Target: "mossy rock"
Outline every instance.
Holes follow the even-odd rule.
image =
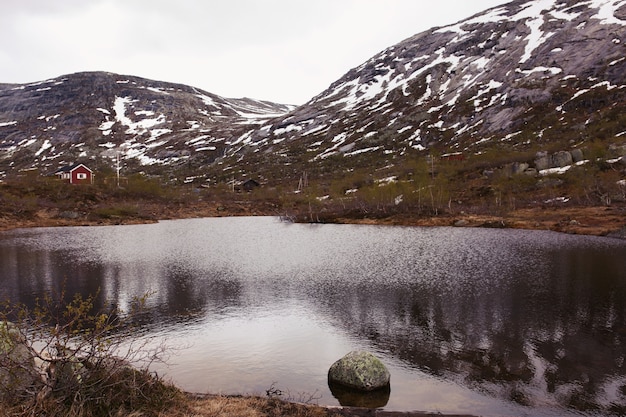
[[[24,337],[15,324],[0,320],[0,399],[9,399],[22,392],[33,384],[37,375],[33,353],[27,344]]]
[[[329,369],[328,378],[330,384],[338,384],[350,389],[366,392],[389,388],[390,380],[390,373],[384,364],[375,356],[369,352],[361,351],[353,351],[334,363]]]

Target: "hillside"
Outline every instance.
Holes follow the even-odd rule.
[[[382,167],[408,154],[433,153],[462,153],[466,158],[488,152],[567,150],[583,146],[590,141],[599,140],[621,143],[626,132],[625,104],[626,64],[624,45],[626,30],[626,1],[536,1],[515,1],[449,26],[431,29],[392,46],[350,71],[323,92],[293,112],[268,122],[261,128],[240,138],[232,152],[244,153],[253,146],[255,151],[270,155],[280,155],[285,159],[301,159],[322,164],[325,159],[338,156],[349,167],[361,166],[363,158]]]
[[[30,169],[46,176],[67,163],[84,162],[98,170],[100,180],[112,174],[119,155],[123,176],[141,173],[170,186],[191,187],[207,201],[263,200],[275,211],[295,220],[318,221],[472,215],[504,215],[512,211],[580,207],[607,207],[623,213],[626,197],[626,0],[516,0],[444,27],[433,28],[395,44],[350,71],[304,105],[296,107],[247,99],[228,99],[187,86],[107,73],[78,73],[27,85],[0,85],[0,172],[5,179],[22,176]],[[240,183],[251,178],[259,188],[242,195]]]
[[[228,99],[185,85],[149,80],[137,77],[98,72],[87,72],[61,76],[56,78],[24,85],[0,84],[0,171],[7,175],[16,169],[38,169],[44,173],[53,172],[61,166],[79,161],[86,162],[95,167],[111,166],[119,153],[129,172],[148,169],[152,166],[167,166],[173,169],[197,160],[204,164],[210,163],[223,154],[231,138],[258,127],[262,120],[288,112],[293,107],[250,99]]]

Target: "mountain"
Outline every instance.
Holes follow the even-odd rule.
[[[120,154],[128,168],[137,170],[162,165],[172,166],[198,159],[207,164],[223,154],[230,138],[258,128],[263,120],[288,112],[294,107],[259,100],[225,98],[185,85],[149,80],[137,77],[100,72],[86,72],[67,75],[45,81],[22,85],[0,84],[0,171],[8,172],[12,169],[38,168],[44,172],[55,171],[60,165],[84,161],[96,166],[109,164]]]
[[[47,173],[66,163],[86,161],[96,166],[110,166],[119,153],[126,170],[191,175],[199,180],[226,181],[231,178],[249,176],[266,183],[302,181],[304,171],[326,182],[359,169],[377,173],[375,180],[398,175],[407,165],[425,156],[472,160],[474,167],[493,169],[515,161],[537,171],[544,167],[533,163],[535,156],[575,150],[586,153],[585,159],[602,146],[604,155],[621,156],[626,132],[626,0],[516,0],[447,26],[433,28],[390,47],[350,71],[304,105],[296,107],[247,99],[228,99],[187,86],[106,73],[79,73],[27,85],[0,84],[0,171],[6,175],[18,169],[37,168]]]
[[[307,160],[320,162],[330,157],[356,167],[365,154],[379,166],[385,166],[409,152],[418,151],[472,155],[491,149],[521,150],[580,146],[591,139],[623,140],[626,130],[625,106],[626,102],[626,1],[605,0],[583,1],[539,0],[520,0],[493,8],[452,25],[430,29],[386,49],[347,73],[319,95],[287,115],[269,121],[259,129],[240,137],[239,146],[230,151],[244,153],[253,145],[255,152],[283,155],[283,159],[292,159],[304,152]]]

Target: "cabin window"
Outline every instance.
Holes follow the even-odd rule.
[[[77,173],[76,179],[77,178],[79,180],[83,180],[87,179],[87,174],[85,173]]]

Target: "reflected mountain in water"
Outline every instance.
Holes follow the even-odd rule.
[[[460,380],[462,384],[525,405],[553,403],[572,409],[590,411],[607,408],[620,413],[625,412],[626,375],[624,371],[624,356],[626,352],[626,275],[620,267],[624,261],[615,253],[572,251],[545,252],[546,259],[553,269],[529,283],[524,275],[527,271],[519,271],[519,278],[504,285],[495,284],[478,292],[473,286],[463,286],[451,291],[426,285],[415,285],[395,289],[338,287],[323,294],[328,306],[333,306],[333,318],[352,331],[370,339],[382,350],[390,352],[412,366],[438,376]]]

